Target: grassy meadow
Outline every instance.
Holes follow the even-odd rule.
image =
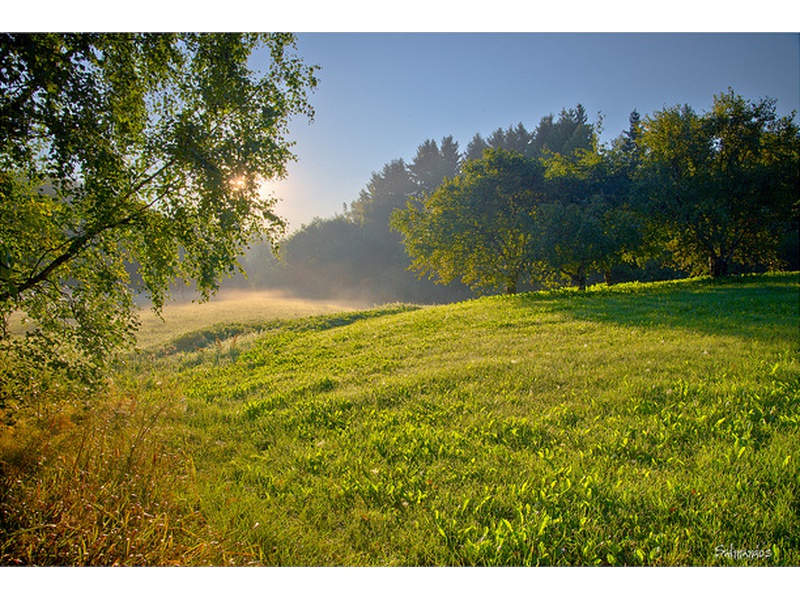
[[[202,321],[196,306],[178,319],[181,329],[145,321],[140,350],[118,371],[110,390],[88,416],[77,408],[54,410],[0,439],[8,480],[26,466],[35,475],[18,478],[6,493],[5,532],[0,553],[5,564],[434,565],[800,565],[800,277],[795,273],[712,280],[702,279],[491,297],[443,306],[388,305],[372,309],[287,315],[229,310]],[[189,314],[198,331],[185,325]]]
[[[267,319],[291,319],[326,313],[347,311],[362,307],[354,303],[293,298],[276,291],[224,290],[207,302],[201,303],[180,299],[167,303],[159,316],[145,306],[140,313],[141,324],[137,339],[140,348],[153,350],[166,347],[182,336],[196,331],[209,330],[221,324],[234,322],[244,326],[257,325]]]

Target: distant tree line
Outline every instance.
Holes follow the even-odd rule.
[[[599,125],[589,123],[582,105],[544,117],[531,132],[523,124],[494,131],[487,139],[476,133],[463,153],[452,136],[423,142],[410,162],[399,159],[383,165],[343,214],[311,222],[283,242],[279,259],[267,257],[269,283],[311,296],[358,296],[380,301],[446,302],[465,298],[476,292],[506,292],[567,284],[583,288],[596,281],[652,280],[700,274],[716,277],[742,272],[780,268],[798,269],[798,161],[800,142],[794,113],[779,118],[773,100],[747,101],[730,90],[715,97],[712,109],[700,115],[687,105],[664,109],[644,118],[633,110],[628,129],[607,146],[599,142]]]

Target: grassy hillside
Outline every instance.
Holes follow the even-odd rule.
[[[794,275],[746,278],[718,284],[702,280],[598,290],[492,298],[446,306],[359,314],[361,318],[324,318],[267,331],[247,350],[219,347],[213,355],[179,357],[180,381],[187,398],[187,418],[202,510],[223,535],[246,543],[255,560],[269,564],[710,564],[727,561],[716,550],[770,550],[751,563],[800,564],[800,366],[798,362],[798,279]]]
[[[150,407],[159,455],[170,456],[170,502],[184,508],[179,534],[193,540],[178,562],[283,565],[800,565],[800,282],[796,273],[710,281],[705,279],[490,298],[438,307],[389,306],[379,309],[212,329],[213,334],[195,333],[157,359],[148,354],[119,378],[120,393]]]
[[[278,292],[243,290],[245,291],[223,291],[206,303],[179,301],[169,303],[164,307],[160,317],[147,308],[140,312],[141,325],[137,339],[139,347],[150,349],[165,345],[181,336],[199,330],[208,329],[223,323],[234,321],[245,324],[255,324],[270,319],[288,319],[355,309],[353,303],[329,302],[310,300],[301,300],[285,296]]]

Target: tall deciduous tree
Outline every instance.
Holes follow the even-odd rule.
[[[795,113],[779,118],[774,100],[747,101],[730,90],[715,97],[713,107],[701,116],[687,106],[667,108],[644,120],[640,142],[643,152],[640,176],[648,214],[666,240],[681,265],[695,272],[706,272],[715,277],[727,275],[732,263],[774,262],[780,237],[777,233],[789,220],[800,195],[797,169],[800,144],[797,125],[793,121]]]
[[[395,212],[391,223],[403,236],[405,248],[412,260],[412,268],[419,273],[446,283],[458,279],[473,287],[499,289],[509,293],[515,293],[521,280],[530,276],[533,266],[533,241],[532,223],[543,180],[543,170],[538,162],[502,149],[487,149],[482,159],[466,162],[460,175],[443,183],[436,191],[421,202],[410,202],[405,210]]]
[[[219,278],[235,269],[236,257],[255,236],[275,237],[285,225],[273,211],[275,200],[261,196],[260,182],[285,175],[285,164],[293,158],[287,138],[289,118],[298,114],[314,116],[306,94],[316,86],[314,70],[295,55],[292,34],[239,35],[235,34],[2,34],[0,40],[0,312],[4,324],[10,312],[21,309],[34,324],[25,343],[39,349],[42,362],[100,367],[122,340],[130,340],[136,322],[125,265],[138,264],[140,283],[157,307],[163,304],[172,279],[193,280],[204,298],[215,291]],[[250,58],[258,51],[265,71],[254,72]],[[4,349],[13,343],[3,334]]]
[[[579,151],[567,156],[556,154],[546,159],[547,197],[537,212],[536,226],[539,257],[553,270],[569,277],[572,283],[582,289],[586,286],[588,277],[593,271],[602,273],[607,283],[611,284],[611,271],[614,266],[629,258],[639,245],[641,235],[639,224],[628,202],[628,181],[618,162],[618,157],[613,153],[597,148],[591,151]]]

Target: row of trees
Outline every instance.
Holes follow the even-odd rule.
[[[494,131],[487,139],[476,133],[463,153],[452,136],[446,136],[440,142],[430,139],[422,143],[411,160],[396,159],[384,165],[381,171],[375,172],[359,196],[342,214],[330,219],[317,219],[283,242],[279,261],[261,256],[256,260],[246,259],[252,283],[286,287],[305,295],[330,296],[350,296],[379,301],[399,300],[423,302],[444,302],[464,299],[472,295],[470,287],[461,281],[449,280],[443,286],[415,276],[409,270],[411,262],[404,248],[402,235],[390,225],[392,214],[405,208],[409,200],[420,202],[435,192],[445,181],[457,177],[470,162],[481,157],[486,150],[503,148],[540,161],[548,153],[571,153],[578,148],[590,149],[595,136],[583,107],[579,105],[575,109],[562,110],[557,119],[552,115],[545,116],[534,130],[528,131],[523,124]]]
[[[774,100],[747,101],[730,90],[715,97],[711,110],[699,114],[687,105],[667,108],[645,117],[631,112],[629,128],[609,145],[602,145],[582,106],[544,117],[531,132],[522,125],[494,131],[487,139],[475,134],[463,154],[451,136],[422,143],[409,164],[399,159],[384,165],[345,212],[332,219],[315,221],[283,243],[283,262],[273,264],[272,281],[306,294],[329,295],[348,293],[378,300],[447,301],[466,297],[469,288],[514,293],[520,289],[564,283],[582,287],[597,279],[655,278],[707,273],[717,278],[738,271],[789,266],[797,269],[798,129],[793,115],[777,116]],[[409,268],[427,279],[417,280],[407,272]]]

